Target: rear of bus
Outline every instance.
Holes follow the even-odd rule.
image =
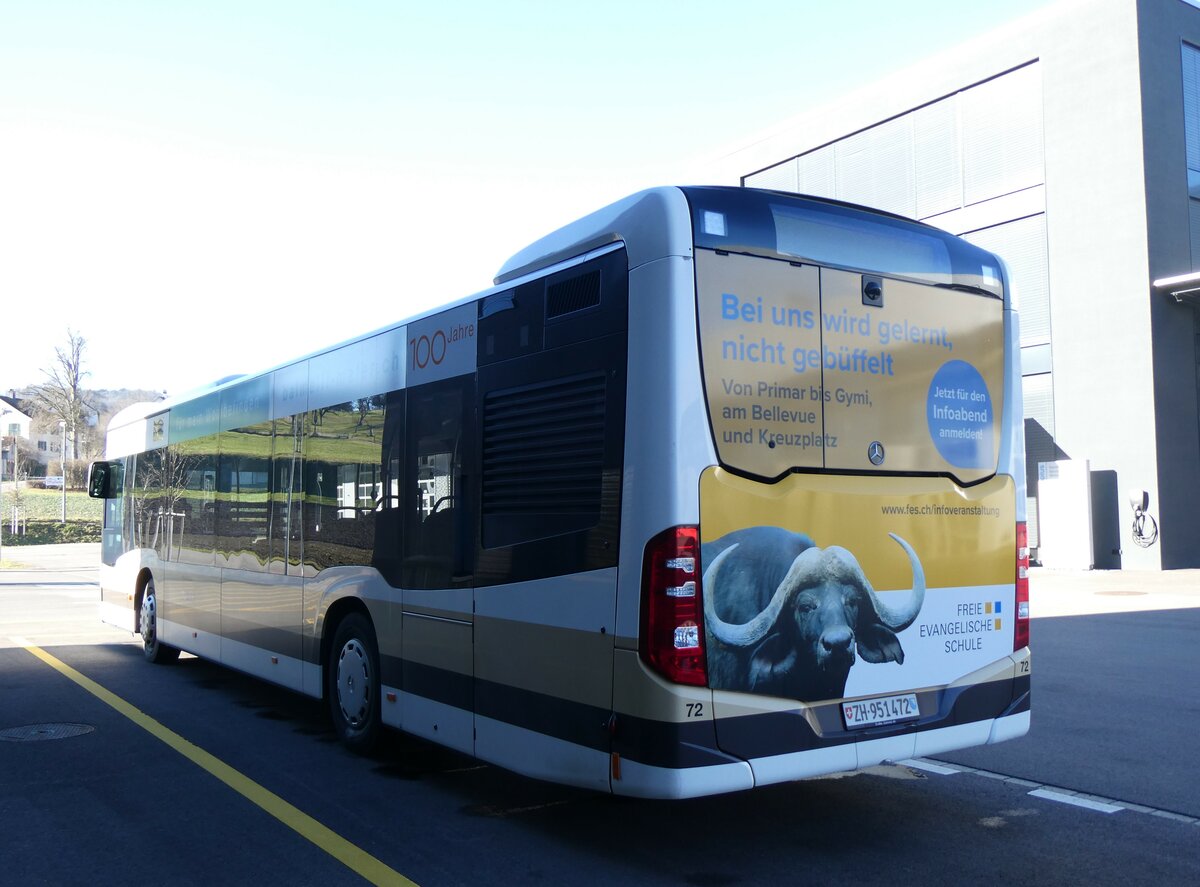
[[[699,522],[663,532],[645,548],[639,650],[645,668],[687,702],[675,716],[679,744],[695,749],[712,746],[708,764],[655,787],[654,793],[689,795],[778,782],[1005,740],[1029,730],[1029,668],[1023,446],[1016,322],[999,259],[959,239],[906,219],[837,203],[746,189],[684,188],[692,223],[697,349],[705,415],[716,461],[698,470]]]

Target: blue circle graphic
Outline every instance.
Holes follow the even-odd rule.
[[[993,464],[993,431],[995,419],[992,401],[983,377],[975,367],[963,360],[952,360],[942,365],[934,375],[927,396],[927,420],[929,432],[939,454],[952,465],[963,468],[986,468]]]

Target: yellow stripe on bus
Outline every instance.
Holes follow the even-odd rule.
[[[20,638],[13,638],[16,643],[143,729],[215,777],[372,884],[417,886],[410,880],[235,769],[158,722],[131,704],[42,649]]]
[[[710,543],[733,531],[756,526],[773,526],[808,535],[818,547],[841,546],[851,551],[877,591],[908,588],[913,578],[908,560],[887,534],[895,532],[913,546],[924,567],[928,588],[941,588],[1012,584],[1015,576],[1015,485],[1011,477],[1000,475],[973,487],[961,488],[945,477],[863,476],[792,474],[773,484],[760,484],[715,467],[702,473],[700,487],[702,542]]]

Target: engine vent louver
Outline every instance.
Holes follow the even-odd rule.
[[[599,373],[485,395],[483,406],[481,509],[483,517],[550,515],[598,516],[601,508],[605,426],[606,376]]]
[[[545,316],[547,320],[600,305],[601,298],[601,272],[597,269],[582,275],[551,284],[547,287]]]

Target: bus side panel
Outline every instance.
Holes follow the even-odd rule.
[[[248,570],[223,567],[222,571],[221,594],[222,663],[299,691],[303,690],[302,629],[302,578],[269,574],[263,569]]]
[[[1006,393],[1001,423],[1007,434],[1001,437],[998,471],[1013,478],[1015,484],[1016,520],[1024,523],[1027,519],[1027,485],[1025,455],[1024,420],[1020,338],[1020,321],[1017,311],[1006,308],[1004,314],[1005,356],[1004,369]]]
[[[160,500],[159,543],[165,570],[154,578],[158,584],[160,637],[165,643],[215,661],[220,661],[220,596],[221,572],[216,560],[216,515],[220,499],[216,481],[218,436],[214,433],[171,444],[162,454],[163,496]]]
[[[711,689],[670,683],[649,670],[638,654],[643,552],[648,541],[667,527],[696,524],[699,520],[698,478],[716,459],[708,424],[697,355],[694,274],[691,258],[672,256],[636,268],[630,272],[629,388],[638,395],[628,401],[621,536],[621,571],[618,584],[616,657],[613,693],[614,722],[612,791],[617,794],[646,797],[692,797],[753,787],[749,766],[716,748]]]
[[[474,621],[472,611],[472,588],[465,587],[454,589],[403,589],[400,594],[403,605],[401,636],[400,686],[402,690],[402,728],[409,732],[469,754],[474,753],[473,716],[473,655]],[[392,670],[384,664],[385,676]]]
[[[694,525],[700,520],[697,484],[702,470],[716,462],[703,396],[703,387],[696,355],[696,319],[692,260],[675,255],[630,271],[629,389],[637,395],[628,399],[620,554],[621,572],[617,606],[617,646],[636,650],[639,629],[642,559],[646,543],[663,529],[679,525]]]
[[[695,797],[750,788],[755,784],[754,775],[746,762],[717,748],[712,691],[707,688],[673,684],[650,672],[635,651],[617,650],[614,663],[614,698],[618,702],[613,721],[613,793],[641,797],[668,798]]]
[[[100,603],[99,614],[103,622],[133,633],[139,632],[138,614],[135,608],[138,575],[145,568],[153,573],[161,569],[154,550],[135,549],[119,555],[112,566],[101,564],[99,572],[100,592]]]
[[[475,666],[476,756],[531,776],[608,792],[613,642],[611,629],[617,570],[609,569],[475,590]]]
[[[621,247],[525,282],[481,304],[478,333],[478,525],[474,578],[474,696],[476,755],[526,774],[608,791],[613,648],[627,396],[628,256]]]

